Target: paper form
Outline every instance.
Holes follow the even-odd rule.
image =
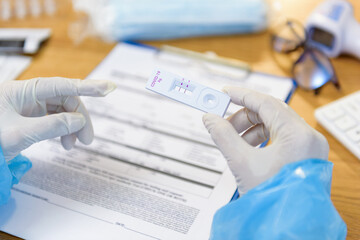
[[[282,99],[286,98],[292,88],[292,80],[282,79],[260,75],[256,79],[239,81],[232,79],[238,73],[226,68],[215,71],[232,72],[228,77],[211,75],[206,71],[211,65],[199,71],[199,66],[189,67],[189,59],[173,56],[160,55],[156,50],[127,44],[119,44],[97,68],[89,75],[88,79],[106,79],[114,81],[119,88],[104,98],[83,98],[91,116],[95,131],[95,139],[91,145],[85,146],[79,143],[70,151],[63,150],[58,140],[45,141],[34,145],[23,153],[33,161],[33,167],[13,189],[12,198],[8,204],[0,207],[0,226],[2,230],[27,239],[193,239],[208,239],[213,215],[217,209],[229,202],[236,188],[235,181],[222,156],[213,143],[201,120],[203,113],[146,90],[145,84],[148,77],[155,66],[195,79],[218,90],[225,85],[240,85],[258,88]],[[228,114],[235,111],[240,107],[230,106]]]

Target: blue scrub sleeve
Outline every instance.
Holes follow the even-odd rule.
[[[328,161],[313,159],[309,159],[285,165],[279,173],[267,181],[259,185],[240,198],[228,204],[217,211],[213,219],[210,239],[214,240],[239,239],[302,239],[316,240],[321,239],[325,240],[330,239],[346,239],[347,228],[345,223],[340,216],[331,201],[330,194],[333,164]]]
[[[10,196],[10,192],[11,188],[13,185],[18,183],[23,175],[30,169],[32,165],[29,159],[25,157],[20,154],[13,159],[8,162],[6,162],[1,147],[0,148],[0,205],[6,204]]]

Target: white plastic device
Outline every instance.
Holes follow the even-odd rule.
[[[19,53],[32,54],[36,53],[39,49],[42,42],[49,38],[51,34],[51,29],[45,28],[41,29],[31,28],[0,28],[0,53]]]
[[[342,53],[346,53],[354,56],[360,59],[360,24],[355,19],[352,5],[347,0],[326,0],[319,5],[312,13],[307,20],[306,25],[306,30],[309,35],[308,40],[308,44],[322,50],[328,57],[336,57]]]
[[[156,69],[153,73],[149,78],[147,82],[146,89],[150,90],[157,93],[177,101],[205,112],[212,113],[216,114],[223,117],[230,103],[230,98],[227,94],[200,84],[193,81],[171,73],[161,70]]]
[[[318,122],[336,138],[347,148],[360,160],[360,90],[354,93],[339,99],[326,105],[319,108],[315,112],[315,116]]]

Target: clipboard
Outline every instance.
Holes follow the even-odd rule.
[[[246,63],[236,59],[226,58],[219,56],[213,53],[201,53],[175,47],[167,45],[157,48],[144,44],[138,42],[130,41],[125,41],[125,43],[137,46],[139,47],[150,48],[157,51],[160,54],[164,52],[190,58],[199,61],[209,62],[215,64],[223,65],[228,67],[241,69],[244,71],[244,75],[239,78],[241,79],[245,79],[249,77],[253,73],[250,65]],[[284,101],[288,104],[291,98],[297,87],[297,85],[294,79],[291,79],[293,86],[288,93]],[[289,80],[289,78],[276,76],[270,74],[257,72],[257,74],[262,74],[260,75],[271,77],[275,77],[280,79]],[[239,198],[239,194],[237,188],[236,190],[230,201],[230,202],[235,200]],[[268,144],[269,138],[258,147],[264,147]]]
[[[265,76],[279,78],[277,79],[291,80],[293,85],[286,98],[282,100],[288,104],[293,94],[297,88],[297,84],[293,78],[291,78],[280,76],[272,75],[268,73],[258,72],[252,71],[250,64],[244,62],[236,59],[222,57],[215,54],[216,53],[209,52],[205,53],[201,53],[189,50],[179,48],[167,45],[161,46],[163,47],[158,48],[138,42],[132,41],[123,41],[123,43],[145,48],[149,48],[155,50],[160,54],[164,52],[175,54],[193,59],[199,61],[203,61],[221,65],[227,66],[244,70],[245,74],[243,77],[245,79],[253,73],[259,74]]]
[[[93,71],[88,78],[113,80],[120,88],[105,98],[84,98],[96,130],[94,142],[89,146],[77,145],[70,153],[63,150],[57,141],[42,142],[22,152],[33,161],[33,168],[24,177],[20,183],[13,188],[12,196],[17,205],[0,206],[3,216],[1,229],[12,234],[25,238],[48,239],[66,239],[70,236],[93,239],[126,236],[121,238],[135,239],[208,239],[213,214],[221,207],[236,197],[236,183],[221,154],[211,140],[201,121],[201,112],[174,102],[145,90],[146,77],[153,68],[154,59],[165,61],[171,58],[178,64],[184,64],[180,70],[189,75],[191,67],[195,76],[204,76],[202,80],[219,85],[218,81],[233,82],[238,73],[232,67],[230,76],[222,76],[218,73],[227,68],[221,64],[214,76],[206,70],[217,63],[201,62],[171,54],[162,54],[158,49],[137,43],[119,43],[113,50]],[[252,72],[246,80],[240,79],[239,83],[258,88],[262,87],[255,82],[263,80],[264,91],[267,87],[283,99],[287,99],[294,86],[291,79],[282,79]],[[123,201],[121,194],[126,191],[131,193],[124,196],[130,201]],[[282,91],[275,92],[279,87],[273,88],[275,83],[282,85]],[[169,71],[180,68],[169,63]],[[67,181],[76,181],[76,184],[61,184]],[[176,218],[184,215],[186,222]],[[77,181],[77,176],[87,181]],[[31,228],[23,228],[24,225],[31,225]],[[137,214],[140,210],[147,214]],[[161,195],[166,192],[173,195]],[[64,196],[62,190],[66,188]],[[120,206],[114,210],[113,206]],[[167,225],[171,220],[173,224]],[[40,214],[41,218],[35,218]]]

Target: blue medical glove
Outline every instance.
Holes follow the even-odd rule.
[[[332,169],[333,163],[323,160],[311,159],[288,164],[283,167],[278,174],[251,190],[240,198],[230,203],[217,211],[213,220],[210,240],[228,240],[239,239],[243,240],[256,239],[319,240],[319,239],[344,240],[347,232],[346,225],[339,215],[332,203],[330,197],[330,193]]]
[[[13,185],[18,183],[23,175],[30,169],[32,165],[28,158],[25,157],[21,155],[16,156],[15,158],[11,160],[7,163],[3,154],[1,147],[0,148],[0,205],[5,204],[8,200],[10,196],[10,190]]]

